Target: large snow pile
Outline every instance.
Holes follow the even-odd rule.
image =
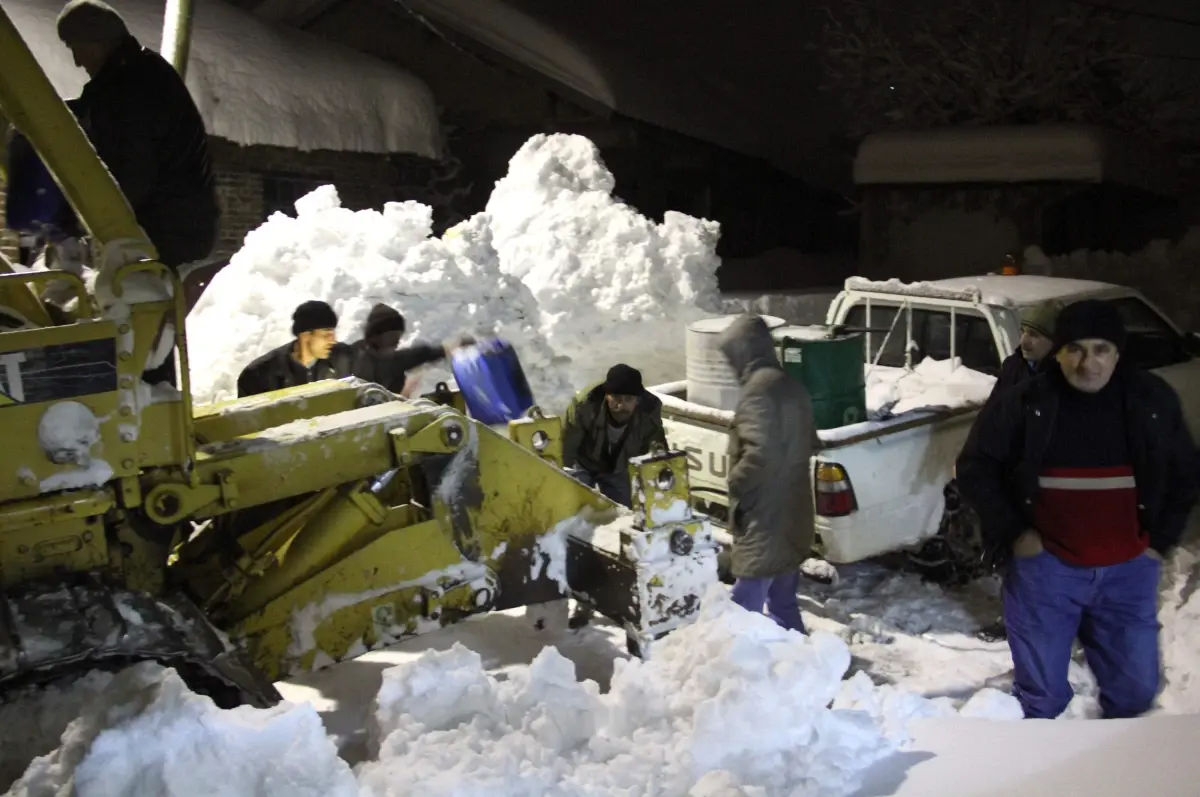
[[[251,13],[219,0],[196,4],[187,76],[187,85],[210,133],[243,145],[259,144],[306,150],[326,149],[383,153],[408,152],[435,158],[442,151],[437,104],[429,88],[412,74],[387,63],[290,27],[269,25]],[[55,20],[63,3],[40,0],[6,0],[3,6],[56,90],[64,97],[76,97],[87,78],[56,34]],[[163,31],[164,0],[110,0],[142,45],[158,51]]]
[[[536,299],[544,320],[542,330],[553,349],[577,362],[589,362],[601,355],[608,361],[637,360],[645,370],[665,374],[679,368],[685,326],[698,318],[696,305],[718,311],[715,249],[720,230],[719,224],[668,211],[659,225],[612,197],[616,179],[599,159],[592,143],[581,136],[535,136],[513,156],[507,176],[498,182],[486,207],[503,271],[524,281]],[[625,327],[653,317],[664,334],[626,334]]]
[[[879,692],[864,675],[842,682],[851,660],[847,646],[834,636],[820,633],[807,637],[783,630],[763,614],[750,614],[733,604],[724,588],[715,585],[705,596],[699,620],[658,642],[651,660],[618,661],[607,695],[592,681],[577,682],[573,663],[547,647],[528,668],[501,682],[485,672],[480,656],[462,647],[428,652],[417,660],[385,671],[371,731],[380,759],[359,769],[360,783],[380,797],[494,795],[498,797],[598,795],[840,795],[854,793],[865,769],[903,743],[908,719],[955,713],[948,699],[933,701],[891,690]],[[990,694],[968,703],[972,712],[1012,717],[1011,698]]]
[[[996,378],[964,367],[958,357],[954,361],[925,358],[910,371],[897,367],[866,365],[866,406],[868,415],[875,417],[882,414],[897,415],[917,409],[951,409],[985,402],[996,383]]]
[[[234,396],[238,372],[255,357],[290,340],[290,315],[298,303],[313,298],[326,300],[340,313],[339,338],[355,340],[373,303],[387,302],[405,314],[412,337],[433,342],[460,332],[503,335],[516,345],[539,404],[560,410],[572,392],[601,377],[609,365],[622,360],[642,369],[647,383],[682,377],[685,325],[716,310],[717,224],[668,212],[665,223],[656,225],[610,195],[615,181],[589,140],[576,135],[537,135],[512,158],[508,175],[498,182],[487,211],[450,230],[441,239],[431,237],[431,209],[416,202],[388,203],[382,211],[342,209],[334,187],[326,186],[297,201],[297,217],[276,214],[246,238],[243,248],[214,280],[189,318],[194,397],[203,403]]]
[[[219,710],[209,699],[190,692],[175,671],[147,662],[129,668],[116,675],[63,733],[59,749],[34,760],[8,793],[9,797],[38,797],[69,794],[79,797],[191,797],[198,795],[242,795],[260,797],[356,797],[359,793],[354,776],[323,729],[320,717],[311,706],[282,704],[266,711],[245,707],[232,710]]]

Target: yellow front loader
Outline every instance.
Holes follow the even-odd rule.
[[[0,261],[0,446],[0,695],[10,689],[151,658],[176,667],[192,687],[227,705],[277,701],[274,682],[479,613],[578,595],[624,626],[635,650],[694,617],[704,585],[716,579],[714,544],[706,525],[689,511],[686,460],[678,451],[653,454],[631,464],[637,498],[633,518],[562,472],[560,419],[535,413],[499,432],[468,417],[455,393],[445,390],[411,401],[359,380],[330,381],[198,409],[190,401],[183,292],[177,276],[160,264],[120,190],[0,7],[0,112],[31,141],[89,233],[99,272],[93,291],[65,271],[28,271]],[[67,280],[77,295],[68,315],[49,313],[38,295],[53,280]],[[141,375],[174,351],[180,367],[180,389],[147,385]]]

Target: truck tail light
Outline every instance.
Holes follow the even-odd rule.
[[[837,463],[821,463],[816,466],[815,481],[815,506],[817,514],[824,517],[842,517],[853,513],[857,508],[854,492],[844,468]]]

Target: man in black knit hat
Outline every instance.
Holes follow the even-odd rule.
[[[1100,688],[1100,702],[1105,718],[1135,717],[1150,709],[1159,688],[1157,590],[1162,558],[1177,544],[1199,491],[1193,446],[1176,393],[1161,378],[1120,362],[1127,335],[1117,310],[1105,301],[1087,300],[1068,305],[1058,317],[1055,337],[1057,366],[997,397],[982,410],[956,465],[959,489],[981,515],[985,543],[994,562],[1007,565],[1003,590],[1004,617],[1014,664],[1014,692],[1028,717],[1051,718],[1060,715],[1074,697],[1067,676],[1073,643],[1078,637]]]
[[[644,389],[641,372],[625,364],[617,364],[610,368],[604,381],[587,388],[577,394],[567,409],[564,422],[563,455],[564,466],[581,482],[595,488],[615,502],[630,507],[632,502],[632,489],[628,473],[628,460],[649,453],[655,445],[667,448],[661,413],[662,405],[659,399]],[[570,628],[579,628],[587,624],[593,613],[591,606],[581,601],[569,621]]]
[[[353,358],[352,373],[359,378],[379,384],[392,392],[408,397],[416,387],[409,380],[409,372],[421,366],[445,359],[453,349],[454,345],[440,346],[418,342],[403,349],[397,349],[406,329],[405,319],[398,311],[384,304],[376,304],[371,310],[365,323],[363,339],[353,344]],[[469,338],[463,338],[460,343],[464,345],[470,342]]]
[[[565,467],[573,469],[579,479],[592,486],[617,503],[630,507],[632,494],[627,468],[630,459],[649,453],[654,444],[666,445],[661,413],[662,402],[644,389],[640,372],[624,363],[610,367],[605,380],[578,393],[567,409],[564,425],[563,459]]]
[[[469,345],[470,336],[461,336],[438,346],[418,343],[402,349],[395,349],[404,330],[404,322],[399,313],[379,304],[371,311],[376,323],[367,322],[369,337],[353,345],[337,342],[336,330],[338,318],[330,304],[312,299],[299,305],[293,313],[292,341],[259,357],[244,369],[238,378],[238,396],[245,397],[328,379],[337,379],[352,375],[377,383],[397,393],[403,388],[407,372],[420,366],[446,358],[460,345]],[[391,350],[383,347],[389,341],[393,344]]]

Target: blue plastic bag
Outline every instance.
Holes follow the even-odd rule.
[[[505,424],[524,415],[534,404],[532,393],[515,350],[507,341],[493,338],[478,340],[475,344],[457,349],[451,359],[451,370],[471,416],[485,425]]]

